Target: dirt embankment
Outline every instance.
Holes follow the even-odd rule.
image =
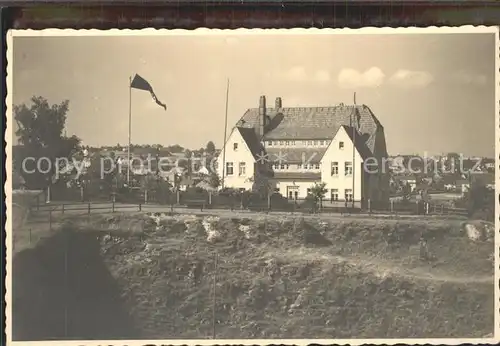
[[[17,253],[13,260],[12,302],[13,314],[13,340],[18,341],[62,339],[115,339],[132,338],[139,335],[128,313],[128,309],[121,301],[121,290],[107,268],[100,253],[99,236],[91,232],[78,232],[68,229],[40,242],[37,247]]]
[[[157,215],[116,215],[105,217],[96,216],[90,225],[72,225],[70,246],[55,238],[46,242],[52,244],[33,258],[53,258],[30,268],[28,264],[13,271],[22,273],[15,284],[24,295],[18,293],[18,315],[26,316],[30,309],[47,309],[48,304],[37,301],[33,296],[38,287],[45,287],[56,307],[63,298],[72,302],[72,318],[64,331],[55,327],[60,318],[50,318],[36,332],[84,337],[96,332],[103,338],[129,337],[158,338],[209,338],[213,337],[214,279],[215,275],[215,329],[217,338],[380,338],[403,337],[481,337],[493,331],[493,243],[485,241],[471,241],[459,223],[418,221],[353,221],[329,223],[316,220],[273,218],[252,219]],[[73,270],[68,283],[53,273],[64,273],[62,248],[69,248],[73,258],[69,266]],[[37,334],[26,326],[18,335]],[[90,323],[101,311],[107,315]],[[87,297],[83,304],[77,302],[82,296]]]

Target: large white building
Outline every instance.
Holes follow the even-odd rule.
[[[274,108],[266,107],[266,96],[261,96],[258,108],[248,109],[232,130],[224,147],[217,159],[219,176],[223,178],[223,186],[248,190],[254,188],[258,182],[263,182],[290,199],[304,199],[315,183],[325,182],[327,191],[325,200],[343,204],[345,200],[358,202],[365,201],[387,201],[389,196],[389,182],[387,164],[387,155],[384,131],[383,127],[368,107],[364,105],[339,105],[331,107],[305,107],[283,108],[281,98],[276,99]]]

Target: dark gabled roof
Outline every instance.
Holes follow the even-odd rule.
[[[284,108],[275,109],[273,108],[267,108],[266,113],[268,125],[265,130],[264,139],[332,139],[335,135],[341,125],[351,126],[353,121],[371,152],[375,152],[375,147],[381,145],[377,143],[377,136],[383,136],[383,128],[379,121],[368,107],[364,105],[340,105],[329,107],[306,107]],[[236,126],[244,127],[258,128],[259,124],[259,108],[253,108],[247,110]],[[385,138],[382,138],[383,142],[383,146],[382,150],[385,151]]]
[[[253,128],[237,127],[236,128],[240,133],[242,137],[246,143],[255,159],[264,152],[264,149],[260,141],[257,136],[256,132]]]
[[[299,180],[303,179],[308,180],[316,180],[321,179],[321,173],[309,172],[274,172],[274,178],[277,179],[284,179]]]
[[[366,143],[360,133],[352,127],[344,125],[340,126],[345,130],[351,140],[355,145],[356,149],[364,161],[367,158],[372,156],[372,152],[370,150],[367,146]]]

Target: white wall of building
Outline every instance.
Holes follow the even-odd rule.
[[[232,163],[233,169],[233,174],[228,174],[227,169],[224,169],[224,187],[251,189],[253,184],[254,172],[255,167],[254,166],[255,160],[249,148],[238,130],[239,129],[234,129],[230,135],[225,147],[221,151],[217,159],[217,173],[222,181],[222,168],[224,151],[226,151],[225,156],[225,163]],[[240,168],[240,163],[244,163],[245,169],[244,174],[240,174],[239,170]],[[237,148],[234,147],[236,143]]]
[[[340,200],[344,200],[345,193],[346,189],[353,190],[353,177],[354,179],[354,200],[359,201],[362,197],[362,186],[363,173],[361,166],[363,160],[356,149],[354,159],[355,168],[354,169],[354,176],[345,176],[345,162],[353,162],[353,143],[343,127],[341,127],[322,158],[321,167],[321,178],[322,182],[327,183],[325,187],[328,191],[325,199],[330,201],[331,189],[338,189],[338,195]],[[331,170],[332,162],[338,162],[338,175],[332,175]],[[343,142],[343,148],[340,148],[340,142]]]
[[[284,180],[275,180],[276,187],[281,195],[288,198],[288,191],[298,191],[297,199],[303,199],[307,197],[307,189],[312,188],[316,181],[311,179],[312,180],[299,179],[301,180],[282,179]],[[295,196],[295,194],[292,195]]]

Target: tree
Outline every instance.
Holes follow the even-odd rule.
[[[325,188],[326,184],[327,183],[322,182],[320,183],[315,183],[311,189],[310,191],[310,195],[312,196],[314,204],[315,207],[320,206],[322,201],[327,193],[327,189]]]
[[[401,187],[403,202],[407,202],[410,201],[411,197],[411,188],[410,184],[406,182],[402,182],[402,186]]]
[[[209,141],[206,146],[205,151],[209,154],[214,154],[216,149],[215,146],[215,144],[211,141]]]
[[[320,183],[315,183],[311,189],[310,192],[311,196],[313,197],[316,202],[319,202],[324,198],[327,191],[325,187],[326,185],[326,183],[322,182]]]
[[[174,145],[167,147],[167,150],[173,153],[180,153],[184,151],[184,148],[176,144],[177,145]]]
[[[59,104],[50,105],[45,98],[35,96],[31,98],[31,105],[22,104],[14,106],[14,118],[18,126],[16,133],[20,142],[24,148],[23,158],[30,157],[41,163],[33,173],[30,173],[33,167],[29,167],[29,171],[23,170],[22,175],[26,182],[27,189],[39,189],[44,188],[50,185],[56,171],[56,158],[63,158],[70,159],[75,152],[79,149],[80,143],[80,139],[75,136],[67,137],[63,134],[65,129],[66,115],[69,109],[69,101],[65,100]]]
[[[220,186],[221,182],[219,177],[216,173],[212,173],[209,177],[209,181],[208,182],[210,186],[214,188],[218,188]]]
[[[483,184],[479,182],[474,182],[471,186],[469,190],[464,197],[464,202],[470,216],[474,218],[483,219],[487,221],[493,222],[494,218],[495,200],[495,196],[494,191],[490,190]]]

